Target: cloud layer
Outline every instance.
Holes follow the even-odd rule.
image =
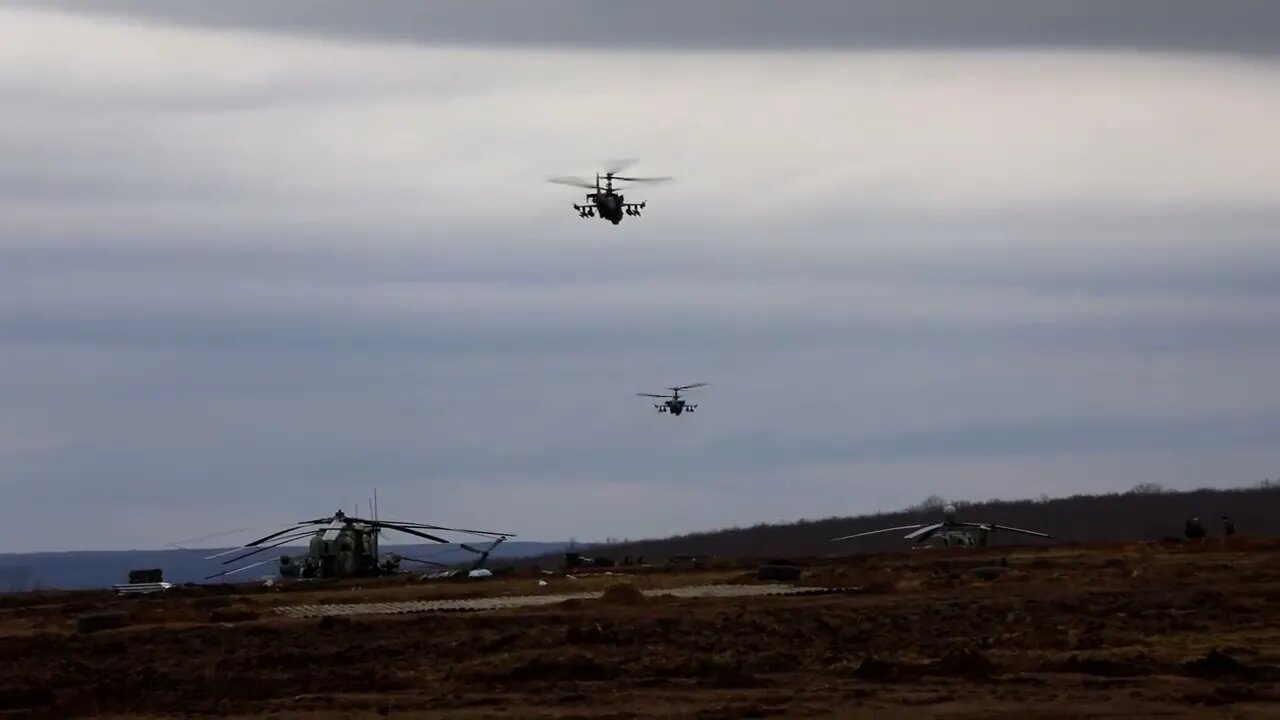
[[[1007,47],[1222,51],[1275,54],[1274,31],[1280,23],[1280,10],[1269,0],[1237,0],[1211,8],[1193,0],[1083,0],[1057,5],[1032,4],[1016,0],[864,0],[791,0],[784,5],[766,0],[653,0],[607,8],[579,0],[435,0],[428,4],[407,0],[381,0],[376,13],[342,0],[277,0],[271,3],[238,0],[204,3],[187,0],[12,0],[18,4],[69,9],[76,12],[177,23],[217,29],[243,29],[355,41],[415,44],[474,44],[490,46],[730,50],[753,49],[913,49]]]
[[[61,3],[0,11],[0,295],[0,489],[0,543],[9,550],[149,546],[251,524],[268,527],[380,496],[410,519],[511,530],[531,539],[630,537],[899,507],[934,493],[961,499],[1124,489],[1140,481],[1186,486],[1245,483],[1275,474],[1280,251],[1275,246],[1280,155],[1270,120],[1280,114],[1280,63],[1250,48],[1249,5],[1222,12],[1218,47],[1174,21],[1186,13],[1177,5],[1128,42],[1081,18],[1075,47],[1030,31],[1064,19],[978,3],[965,5],[970,41],[929,41],[913,5],[865,39],[841,44],[813,31],[822,15],[794,12],[778,38],[703,22],[612,19],[677,49],[639,48],[584,21],[575,37],[537,43],[448,6],[431,42],[403,42],[405,5],[351,27],[336,4],[317,4],[307,18],[236,4]],[[604,157],[642,157],[636,172],[677,176],[677,182],[627,191],[651,202],[645,217],[616,227],[575,217],[576,190],[542,182],[548,174],[591,174]],[[633,393],[707,380],[695,416],[660,416]]]

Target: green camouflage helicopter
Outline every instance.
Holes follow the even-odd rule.
[[[384,530],[393,530],[441,544],[450,544],[450,541],[425,531],[430,530],[464,533],[492,539],[492,544],[482,550],[461,542],[460,548],[480,556],[471,569],[477,569],[496,547],[515,534],[445,527],[418,523],[396,522],[348,516],[340,510],[328,517],[304,521],[246,544],[205,558],[214,559],[249,549],[221,563],[228,566],[263,552],[310,536],[307,553],[294,555],[283,555],[278,558],[278,569],[280,577],[292,579],[320,579],[381,576],[401,572],[400,563],[406,561],[443,566],[445,564],[411,558],[390,553],[379,555],[379,534]],[[207,580],[223,577],[271,562],[264,560],[207,576]]]

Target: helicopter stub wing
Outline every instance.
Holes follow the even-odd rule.
[[[920,528],[925,526],[917,524],[915,525],[898,526],[868,531],[831,539],[829,542],[833,542],[845,540],[882,533]]]

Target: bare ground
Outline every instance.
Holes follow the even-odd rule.
[[[761,718],[765,717],[996,718],[1280,717],[1280,541],[1242,540],[1229,549],[1173,543],[901,553],[815,562],[800,583],[853,588],[841,593],[801,597],[693,599],[649,597],[616,588],[599,600],[575,600],[533,609],[297,620],[275,616],[273,605],[600,591],[623,580],[644,588],[752,581],[749,567],[560,579],[540,588],[533,574],[471,583],[379,582],[309,590],[224,589],[180,590],[161,598],[116,598],[106,593],[48,593],[0,597],[0,713],[17,717],[268,717],[295,719],[386,717],[514,718]],[[78,633],[79,616],[128,610],[126,627]]]

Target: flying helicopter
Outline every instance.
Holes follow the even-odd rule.
[[[947,504],[943,509],[943,521],[938,523],[899,526],[874,530],[836,538],[828,542],[834,542],[888,532],[904,530],[913,530],[903,538],[921,544],[933,538],[939,539],[944,546],[986,547],[991,534],[998,531],[1003,531],[1045,538],[1052,538],[1046,533],[989,523],[961,522],[956,521],[956,506]]]
[[[670,395],[664,395],[645,393],[637,393],[637,396],[659,398],[664,398],[665,402],[653,404],[659,412],[668,412],[676,416],[680,415],[684,412],[694,412],[697,406],[696,404],[688,404],[680,395],[680,391],[705,386],[709,383],[699,382],[688,385],[668,388],[674,392]]]
[[[452,528],[419,523],[395,522],[349,516],[338,510],[332,516],[303,521],[238,547],[209,556],[204,559],[213,559],[239,552],[221,564],[228,565],[291,542],[310,537],[307,553],[297,555],[283,555],[278,558],[279,573],[282,578],[322,578],[373,577],[399,572],[401,560],[416,560],[393,554],[378,555],[379,536],[383,530],[393,530],[437,543],[450,544],[448,540],[425,531],[432,530],[470,534],[497,540],[486,550],[479,550],[464,543],[459,546],[464,550],[479,554],[481,564],[498,544],[515,535],[508,533]],[[207,576],[209,580],[237,573],[272,561],[264,560]]]
[[[584,197],[591,203],[581,205],[574,203],[573,208],[578,211],[580,218],[594,217],[598,211],[601,219],[610,220],[615,226],[621,222],[624,215],[639,217],[646,206],[646,201],[628,203],[620,192],[615,191],[613,184],[614,180],[633,182],[662,182],[670,180],[670,177],[626,177],[617,175],[636,161],[633,160],[616,161],[605,169],[603,176],[605,185],[601,186],[602,175],[597,173],[594,183],[587,179],[575,177],[562,177],[548,178],[549,182],[574,186],[593,190]]]

